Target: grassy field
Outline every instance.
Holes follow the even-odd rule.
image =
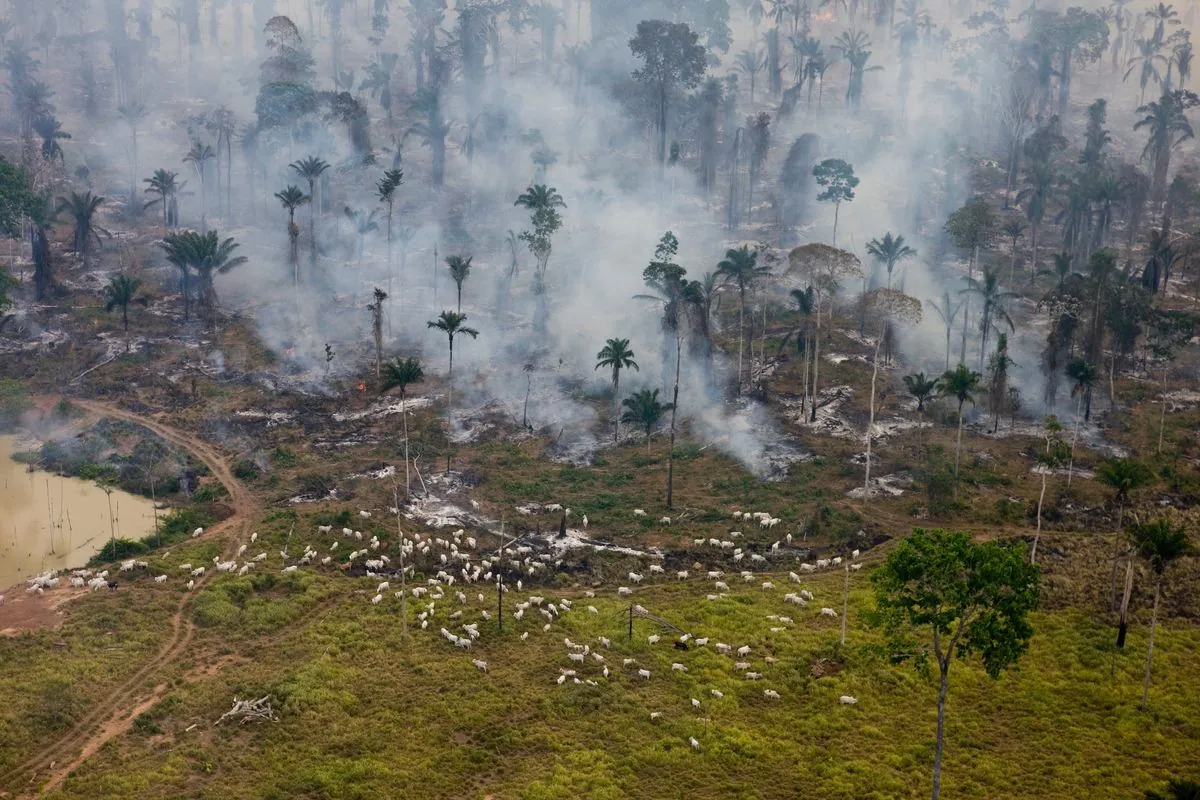
[[[870,604],[868,569],[852,574],[848,644],[838,648],[839,620],[818,616],[819,606],[840,607],[841,573],[806,579],[817,600],[804,609],[781,600],[796,587],[782,574],[769,575],[779,588],[768,591],[733,574],[729,596],[709,602],[712,582],[657,579],[634,596],[650,613],[712,642],[685,652],[671,648],[671,632],[639,618],[627,643],[628,602],[615,597],[617,564],[594,558],[591,572],[610,576],[592,600],[567,572],[537,594],[575,598],[574,609],[543,633],[544,618],[531,611],[518,623],[510,613],[532,591],[510,592],[503,635],[481,613],[496,606],[494,589],[471,587],[462,621],[446,619],[459,605],[449,592],[428,631],[419,630],[413,600],[408,641],[402,636],[398,600],[371,606],[375,580],[343,577],[330,567],[279,576],[277,552],[291,523],[280,513],[262,527],[261,547],[271,555],[257,577],[221,576],[210,581],[189,608],[199,628],[163,699],[77,771],[52,797],[373,798],[383,797],[606,798],[638,797],[863,798],[923,797],[928,791],[934,728],[934,685],[912,667],[890,665],[864,615]],[[1200,739],[1200,687],[1187,678],[1200,670],[1200,630],[1174,620],[1159,629],[1151,713],[1137,712],[1147,630],[1141,615],[1124,653],[1112,658],[1112,629],[1076,609],[1037,613],[1031,649],[1017,670],[994,682],[972,663],[956,663],[952,677],[945,784],[948,797],[1026,798],[1139,797],[1142,790],[1195,768],[1195,742]],[[65,675],[76,709],[104,690],[106,675],[147,654],[181,586],[152,584],[148,576],[121,588],[122,603],[106,593],[78,602],[64,629],[2,643],[5,758],[27,755],[53,729],[37,727]],[[213,728],[234,698],[272,695],[280,722]],[[483,635],[469,654],[450,647],[436,630],[476,620]],[[750,662],[765,678],[748,682],[712,644],[751,645]],[[598,648],[613,674],[606,681],[591,656],[582,667],[567,660],[563,637]],[[213,546],[193,542],[174,549],[169,562],[206,560]],[[569,667],[597,685],[554,682]],[[621,663],[628,656],[653,673],[646,681]],[[842,693],[858,697],[857,706],[839,705]],[[488,674],[477,672],[472,657],[488,661]],[[779,702],[762,696],[768,687],[781,693]],[[791,616],[792,625],[766,619],[770,615]],[[598,646],[599,635],[613,640],[611,651]],[[645,637],[665,633],[655,647]]]

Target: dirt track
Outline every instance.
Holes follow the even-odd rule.
[[[0,777],[0,786],[30,796],[44,794],[55,788],[109,740],[127,731],[137,716],[151,707],[166,690],[162,682],[147,690],[151,678],[177,662],[186,652],[195,629],[187,612],[191,600],[210,575],[198,579],[196,588],[183,596],[171,618],[171,633],[157,653],[98,703],[66,734]],[[160,437],[186,450],[205,465],[227,490],[234,512],[230,517],[205,532],[204,537],[227,539],[230,548],[247,540],[251,522],[258,514],[259,508],[251,493],[235,478],[220,453],[208,444],[192,435],[141,414],[136,414],[100,401],[71,399],[73,404],[95,416],[117,418],[143,426]]]

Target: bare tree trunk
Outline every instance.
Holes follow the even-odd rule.
[[[1128,608],[1134,580],[1134,568],[1133,559],[1129,558],[1126,563],[1126,570],[1123,595],[1119,611],[1119,618],[1118,635],[1116,645],[1117,649],[1122,649],[1125,643],[1128,625]]]
[[[948,663],[940,665],[940,682],[937,705],[937,722],[935,752],[935,756],[933,772],[932,800],[939,800],[941,787],[941,774],[944,744],[944,724],[945,708],[948,691],[948,671],[949,667]],[[945,658],[950,659],[949,652]]]
[[[670,442],[668,456],[668,473],[666,503],[668,509],[673,509],[673,458],[676,433],[676,420],[679,397],[679,384],[681,357],[681,349],[682,337],[677,327],[676,333],[677,345],[677,359],[671,416]]]
[[[882,329],[875,348],[873,363],[873,369],[871,381],[871,390],[869,405],[870,410],[869,421],[866,432],[866,452],[864,486],[864,499],[869,498],[870,494],[870,486],[871,454],[872,436],[875,414],[876,380],[877,382],[879,351],[883,340]]]
[[[1156,453],[1161,456],[1162,452],[1165,423],[1165,417],[1167,402],[1166,391],[1167,371],[1167,367],[1165,364],[1163,370],[1162,392],[1163,393],[1160,414],[1160,421]]]
[[[812,389],[812,402],[810,416],[810,420],[815,422],[817,413],[817,404],[819,357],[820,321],[821,301],[818,295],[817,305],[816,326],[816,330],[813,340],[813,366]]]
[[[844,582],[843,605],[841,623],[840,645],[844,648],[846,641],[847,620],[848,604],[848,598],[850,582],[850,565],[847,561],[844,568]]]
[[[1050,468],[1043,466],[1042,479],[1042,483],[1037,508],[1037,517],[1035,537],[1032,546],[1030,559],[1032,564],[1036,562],[1037,549],[1040,537],[1040,533],[1042,528],[1042,511],[1047,485],[1047,474]]]
[[[1148,710],[1148,695],[1150,683],[1152,661],[1157,620],[1157,614],[1161,592],[1161,575],[1156,582],[1148,649],[1141,706],[1142,710]]]

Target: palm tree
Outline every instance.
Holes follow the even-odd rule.
[[[41,154],[44,159],[52,162],[57,160],[65,164],[65,155],[58,141],[72,138],[70,134],[62,130],[61,122],[51,115],[46,115],[37,119],[34,123],[34,129],[38,136],[42,139]]]
[[[216,155],[212,147],[196,140],[189,151],[182,159],[184,163],[192,163],[200,180],[202,200],[201,229],[205,228],[205,215],[207,210],[205,173],[207,169],[206,165],[208,161],[214,159]]]
[[[1163,76],[1159,69],[1159,64],[1167,65],[1167,59],[1159,52],[1163,44],[1160,39],[1136,39],[1137,54],[1128,60],[1128,68],[1124,76],[1125,81],[1140,66],[1139,80],[1140,90],[1139,103],[1144,100],[1145,92],[1148,85],[1153,82],[1157,85],[1163,84]]]
[[[894,236],[889,232],[881,239],[873,239],[867,243],[867,252],[884,265],[887,273],[887,288],[891,290],[891,282],[894,268],[898,263],[916,256],[917,251],[906,244],[903,235]]]
[[[754,107],[754,98],[757,76],[765,70],[767,65],[766,54],[760,49],[748,49],[739,53],[735,58],[734,65],[735,69],[745,74],[749,78],[750,92],[750,105]]]
[[[406,404],[406,391],[409,385],[422,382],[424,378],[423,369],[418,359],[410,357],[402,360],[397,357],[385,365],[381,391],[386,392],[396,387],[399,391],[401,402],[401,413],[403,420],[405,468],[406,472],[406,497],[410,487],[409,456],[408,410]]]
[[[420,136],[432,152],[432,183],[439,191],[444,182],[446,147],[445,141],[451,129],[444,116],[443,107],[443,90],[437,85],[427,85],[419,89],[409,106],[410,113],[424,117],[410,127],[408,132]]]
[[[980,390],[981,374],[970,370],[964,364],[959,364],[955,370],[945,372],[940,379],[940,387],[938,391],[938,397],[952,397],[958,401],[958,420],[954,472],[956,494],[961,452],[961,442],[964,417],[962,408],[967,401],[975,405],[975,395]]]
[[[387,259],[388,293],[391,294],[392,271],[393,261],[393,215],[396,189],[403,184],[403,172],[398,169],[391,169],[386,171],[376,184],[378,200],[387,206]],[[390,316],[389,318],[389,331],[390,329]]]
[[[74,226],[73,247],[83,258],[83,266],[86,271],[90,266],[91,243],[102,244],[101,235],[111,238],[111,233],[98,225],[95,219],[98,210],[106,201],[105,197],[93,195],[90,191],[82,194],[71,191],[67,197],[59,197],[57,212],[68,211]]]
[[[181,283],[184,306],[184,320],[189,320],[191,294],[190,287],[192,266],[196,258],[196,239],[198,235],[191,231],[167,232],[160,245],[164,251],[167,261],[177,268],[180,272]]]
[[[1155,473],[1144,463],[1134,458],[1118,458],[1104,461],[1099,464],[1095,471],[1098,480],[1113,491],[1113,501],[1118,507],[1117,530],[1121,530],[1123,526],[1123,511],[1133,492],[1153,482]]]
[[[1074,381],[1071,393],[1072,397],[1080,396],[1084,407],[1084,422],[1090,421],[1090,416],[1092,397],[1092,390],[1098,377],[1098,370],[1084,358],[1077,357],[1068,362],[1066,369],[1066,375]]]
[[[974,294],[980,298],[982,306],[980,320],[981,342],[981,352],[980,361],[982,369],[986,353],[986,348],[990,332],[994,329],[999,332],[1002,323],[1007,325],[1010,331],[1015,330],[1015,325],[1006,307],[1007,303],[1018,295],[1000,289],[998,273],[990,267],[984,265],[982,279],[968,278],[968,288],[961,290],[960,294]]]
[[[1165,26],[1170,25],[1174,26],[1180,24],[1177,13],[1172,4],[1166,4],[1159,2],[1156,6],[1145,11],[1145,16],[1154,21],[1155,29],[1154,38],[1159,41],[1164,41],[1165,31]]]
[[[427,322],[427,327],[443,331],[447,335],[449,348],[447,420],[451,423],[453,384],[452,380],[453,360],[453,350],[455,337],[459,335],[466,335],[476,340],[480,331],[464,325],[468,316],[452,311],[447,310],[442,312],[437,320]],[[450,469],[450,451],[448,447],[447,452],[447,474]]]
[[[924,410],[924,404],[928,399],[936,394],[939,388],[938,378],[928,378],[922,371],[911,375],[904,376],[903,380],[905,384],[907,392],[918,401],[917,411],[921,414]]]
[[[529,187],[515,200],[514,205],[523,207],[530,211],[533,230],[522,230],[517,239],[525,242],[537,261],[537,277],[543,280],[552,246],[551,236],[562,226],[562,219],[558,209],[566,207],[565,201],[555,188],[540,183]]]
[[[739,310],[739,354],[737,384],[739,393],[741,392],[745,326],[746,290],[753,287],[755,280],[769,272],[766,266],[757,266],[757,250],[752,251],[744,244],[741,248],[727,250],[725,259],[717,264],[717,274],[726,277],[736,283],[738,287],[740,303]],[[748,338],[753,341],[752,331]]]
[[[234,251],[241,246],[231,237],[220,239],[216,230],[211,230],[204,233],[188,232],[195,238],[193,267],[196,271],[199,291],[198,302],[211,328],[215,327],[217,300],[213,279],[216,274],[226,274],[233,269],[246,263],[248,259],[244,256],[233,256]]]
[[[179,183],[177,173],[163,169],[157,169],[151,178],[143,179],[147,186],[144,191],[148,194],[158,195],[158,199],[146,202],[143,208],[148,209],[153,205],[161,203],[163,212],[164,235],[170,226],[169,210],[174,198],[178,195],[185,183]]]
[[[1157,616],[1165,570],[1172,562],[1192,552],[1186,529],[1164,520],[1157,520],[1132,526],[1130,530],[1131,539],[1139,556],[1146,560],[1155,574],[1155,592],[1141,707],[1143,711],[1147,709]]]
[[[619,442],[619,429],[620,419],[616,412],[619,396],[619,383],[620,371],[624,368],[630,368],[640,372],[640,368],[634,359],[636,355],[629,346],[631,340],[620,338],[609,338],[602,349],[597,355],[597,363],[594,370],[602,368],[611,368],[612,372],[614,419],[614,443]]]
[[[1031,233],[1031,266],[1030,281],[1032,282],[1036,274],[1038,249],[1038,227],[1042,221],[1057,177],[1052,166],[1048,164],[1039,164],[1031,169],[1028,176],[1029,184],[1016,195],[1015,202],[1019,205],[1024,204],[1024,208]]]
[[[128,309],[130,304],[137,303],[145,307],[148,303],[147,297],[137,295],[141,285],[140,280],[121,274],[112,277],[107,285],[103,286],[103,296],[106,301],[106,311],[111,313],[115,308],[120,308],[122,313],[122,320],[126,341],[126,351],[129,352],[129,341],[128,332],[129,328]]]
[[[357,256],[360,267],[364,253],[366,237],[372,232],[378,230],[378,225],[375,220],[379,209],[372,209],[369,213],[346,206],[344,210],[344,215],[352,224],[358,237],[357,248]]]
[[[315,189],[317,180],[330,168],[329,164],[319,157],[310,156],[289,165],[292,170],[296,172],[309,183],[309,198],[315,198]],[[315,235],[315,212],[316,200],[309,200],[314,204],[310,208],[310,265],[315,269],[317,250]]]
[[[383,301],[387,299],[387,293],[375,286],[374,291],[374,302],[366,307],[372,313],[372,329],[376,352],[376,378],[380,376],[382,368],[382,333]]]
[[[136,176],[138,172],[138,129],[148,115],[148,111],[145,105],[139,102],[118,106],[118,114],[130,128],[132,148],[132,173],[131,198],[136,197]]]
[[[958,314],[962,307],[962,301],[956,304],[951,302],[951,296],[948,291],[944,291],[941,305],[926,299],[927,305],[938,314],[945,326],[946,338],[946,352],[945,356],[946,370],[950,369],[950,355],[952,330]]]
[[[294,280],[294,286],[299,286],[298,247],[299,230],[294,221],[295,210],[300,206],[312,201],[311,195],[305,195],[296,185],[288,185],[285,189],[274,194],[288,213],[289,257],[293,266]]]
[[[445,260],[451,276],[456,285],[457,293],[457,303],[458,311],[461,312],[461,306],[462,288],[463,284],[469,275],[471,270],[472,256],[449,256]]]
[[[1184,141],[1193,138],[1194,132],[1185,112],[1187,108],[1196,103],[1195,96],[1181,90],[1164,93],[1158,102],[1152,102],[1138,108],[1137,113],[1146,115],[1134,125],[1134,130],[1148,129],[1149,139],[1142,153],[1143,159],[1149,158],[1153,165],[1151,200],[1156,203],[1162,202],[1166,189],[1171,153],[1174,148]]]
[[[664,404],[659,401],[659,389],[644,389],[624,399],[621,405],[626,409],[621,416],[621,421],[632,425],[636,425],[645,430],[647,451],[649,451],[650,438],[653,429],[660,421],[663,415],[675,407],[670,403]]]

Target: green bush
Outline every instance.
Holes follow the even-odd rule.
[[[193,500],[198,503],[206,503],[215,501],[228,496],[228,492],[222,484],[218,483],[209,483],[198,487],[193,494]]]
[[[296,466],[298,462],[298,458],[292,450],[285,446],[279,446],[274,451],[271,458],[275,465],[283,468],[287,468]]]
[[[160,540],[165,545],[177,541],[187,539],[196,528],[205,527],[212,522],[212,517],[194,508],[184,508],[171,511],[164,517],[159,520],[159,534],[148,537],[143,541],[157,544]]]
[[[253,462],[246,459],[242,459],[235,464],[232,471],[235,477],[241,480],[254,480],[258,478],[261,473],[257,465]]]
[[[125,559],[145,553],[150,549],[144,542],[121,538],[114,539],[110,538],[96,555],[89,561],[89,565],[93,566]]]
[[[20,422],[22,415],[32,407],[32,403],[22,383],[16,379],[5,378],[0,380],[0,430],[10,431],[17,427]]]

